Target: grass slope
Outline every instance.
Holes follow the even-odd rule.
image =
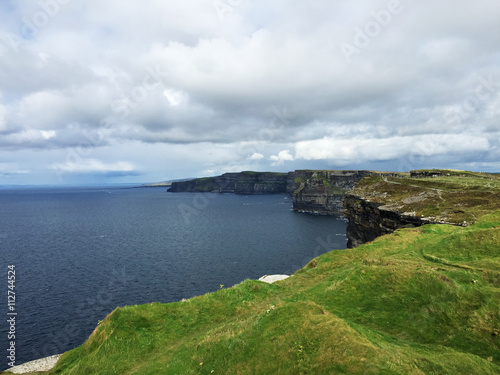
[[[352,250],[330,252],[315,259],[289,279],[270,285],[257,281],[247,280],[237,286],[176,303],[118,307],[101,323],[83,345],[64,354],[52,374],[336,374],[500,374],[500,211],[481,218],[472,226],[427,225],[419,228],[400,230]]]

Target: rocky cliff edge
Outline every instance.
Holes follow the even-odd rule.
[[[373,240],[382,235],[390,233],[399,228],[409,228],[431,223],[438,224],[449,224],[463,226],[468,226],[476,222],[478,218],[491,211],[500,209],[500,175],[494,174],[446,170],[432,170],[428,171],[413,171],[407,174],[399,174],[391,176],[373,175],[359,181],[353,189],[346,194],[344,201],[344,214],[349,222],[347,230],[348,247],[354,247]]]

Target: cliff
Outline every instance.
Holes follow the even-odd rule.
[[[397,229],[418,227],[431,221],[401,213],[390,209],[381,203],[374,202],[358,197],[360,196],[347,195],[344,200],[343,203],[345,209],[344,214],[348,221],[346,233],[348,239],[347,248],[353,248],[373,240],[380,236],[394,232]]]
[[[491,210],[500,209],[500,175],[492,174],[458,171],[445,171],[431,170],[429,171],[412,171],[410,175],[404,174],[389,176],[383,174],[379,175],[372,175],[358,182],[355,186],[346,196],[344,200],[344,214],[349,222],[347,229],[348,247],[352,248],[375,239],[380,236],[391,233],[400,228],[411,228],[431,223],[440,224],[450,224],[458,226],[468,226],[476,222],[478,218]]]
[[[368,171],[354,171],[342,170],[324,171],[298,170],[286,173],[254,172],[226,173],[220,176],[201,178],[186,181],[172,182],[169,192],[216,192],[225,193],[248,194],[287,193],[293,197],[293,210],[301,212],[328,214],[343,214],[343,200],[347,192],[351,190],[358,181],[367,176],[377,173]]]
[[[479,216],[491,209],[500,209],[500,175],[454,170],[434,170],[412,171],[408,173],[365,171],[294,171],[294,182],[300,186],[293,192],[293,209],[300,212],[327,214],[343,214],[349,221],[347,231],[348,247],[352,248],[399,229],[417,227],[427,223],[448,224],[466,226],[475,222]]]
[[[287,193],[288,173],[258,172],[253,172],[247,171],[238,173],[226,173],[220,176],[201,178],[187,181],[173,182],[171,186],[168,190],[170,192],[214,192],[225,193],[248,194],[262,194]]]
[[[298,186],[292,195],[293,203],[293,210],[301,212],[327,214],[343,214],[344,209],[343,202],[346,193],[353,189],[356,183],[365,177],[373,174],[375,172],[365,171],[335,170],[314,171],[304,170],[294,171],[295,178],[293,179]]]
[[[293,210],[300,212],[344,215],[349,221],[347,231],[348,247],[355,247],[401,228],[417,227],[427,223],[450,224],[464,226],[474,223],[478,217],[491,209],[500,209],[500,175],[450,170],[420,170],[407,173],[382,172],[359,170],[297,170],[288,173],[254,172],[228,173],[218,176],[173,183],[169,191],[174,192],[213,192],[247,194],[288,193],[292,196]]]

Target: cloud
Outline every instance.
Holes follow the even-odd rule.
[[[285,161],[293,161],[294,157],[291,155],[289,150],[283,150],[278,153],[278,155],[272,155],[269,159],[273,161],[272,165],[275,166],[283,165]]]
[[[55,164],[50,167],[59,173],[86,174],[96,174],[119,175],[133,175],[137,173],[133,164],[128,162],[121,162],[107,163],[94,159],[85,159],[75,162],[69,161],[65,163]]]
[[[462,149],[463,166],[479,155],[495,170],[494,160],[499,147],[500,79],[500,6],[496,0],[480,0],[480,4],[447,0],[432,3],[400,0],[398,10],[387,16],[389,2],[361,0],[357,2],[317,0],[311,3],[274,1],[228,2],[222,13],[211,1],[194,0],[189,2],[90,0],[83,2],[61,2],[49,15],[41,2],[14,2],[0,9],[0,160],[12,161],[35,150],[38,156],[19,165],[22,170],[36,171],[38,157],[50,164],[64,163],[68,152],[89,143],[89,134],[99,142],[91,142],[92,157],[110,167],[126,159],[137,169],[155,175],[184,173],[189,176],[241,166],[257,166],[264,169],[307,167],[306,161],[323,168],[339,165],[365,166],[377,160],[381,168],[393,166],[393,161],[415,152],[427,159],[435,155],[455,155]],[[347,42],[360,50],[347,59],[341,48]],[[431,151],[416,151],[418,143],[435,143]],[[47,16],[43,25],[33,19],[45,12]],[[205,153],[201,161],[196,151],[201,147]],[[450,164],[450,159],[440,159],[443,168]],[[175,158],[175,166],[166,161]],[[157,150],[170,149],[169,154]]]
[[[7,125],[6,118],[7,110],[4,106],[0,104],[0,133],[1,133],[7,129]],[[1,95],[0,98],[1,100]]]
[[[45,138],[47,140],[52,138],[56,136],[57,132],[53,130],[45,131],[40,131],[40,132],[43,138]]]
[[[30,173],[31,171],[26,169],[20,168],[17,164],[13,163],[0,163],[0,177],[14,177],[22,175],[26,175]]]
[[[436,134],[420,136],[398,136],[386,138],[370,138],[338,139],[327,137],[317,140],[298,142],[295,148],[295,155],[296,159],[315,160],[351,161],[356,163],[370,161],[384,161],[404,158],[410,154],[429,157],[446,154],[451,155],[489,151],[490,143],[485,137],[466,134],[450,135],[442,135]]]
[[[184,92],[167,89],[164,89],[163,93],[167,99],[170,105],[170,106],[174,107],[178,106],[183,102],[188,100],[187,96]]]
[[[247,159],[252,160],[261,160],[265,158],[266,157],[262,154],[257,152],[254,153]]]

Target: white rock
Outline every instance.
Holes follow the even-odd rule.
[[[16,374],[25,374],[37,371],[47,371],[52,369],[57,363],[61,355],[55,355],[40,359],[25,363],[21,365],[16,366],[4,371],[9,372]]]
[[[279,274],[276,274],[272,275],[265,275],[258,279],[260,281],[272,284],[273,283],[276,281],[282,280],[287,278],[290,276],[288,275]]]

